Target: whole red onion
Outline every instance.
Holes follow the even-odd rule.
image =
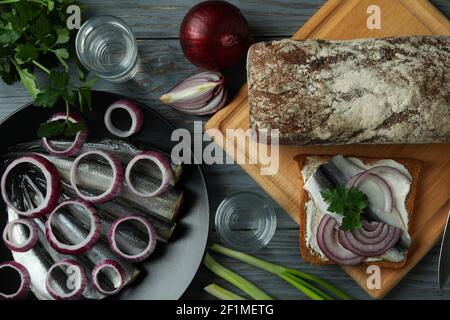
[[[198,67],[210,70],[216,70],[234,65],[239,62],[246,53],[251,43],[252,43],[247,22],[245,18],[237,7],[225,1],[212,0],[202,2],[194,6],[186,15],[181,25],[180,32],[180,42],[184,53],[188,60]]]

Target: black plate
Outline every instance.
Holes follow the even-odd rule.
[[[179,299],[190,284],[198,269],[204,254],[210,226],[209,203],[206,185],[201,169],[199,165],[185,165],[181,182],[182,187],[185,191],[185,202],[179,217],[178,225],[169,244],[158,244],[156,251],[148,260],[141,264],[144,272],[132,285],[123,290],[121,294],[112,298],[125,299]],[[35,139],[39,124],[49,118],[57,110],[38,108],[27,105],[6,118],[0,125],[0,153],[4,153],[8,147],[18,143]],[[169,122],[147,106],[136,102],[141,107],[144,114],[144,122],[143,129],[136,135],[132,137],[131,141],[142,142],[169,154],[176,143],[171,141],[171,135],[174,128]],[[103,118],[105,109],[116,100],[124,97],[111,93],[99,91],[93,91],[92,102],[95,109],[91,112],[86,112],[83,116],[87,123],[90,131],[90,138],[114,137],[105,129]],[[13,259],[10,253],[1,243],[0,248],[0,262]],[[3,230],[7,220],[7,215],[3,213],[0,217],[0,230]],[[1,212],[6,213],[4,204],[1,200]],[[5,282],[0,276],[0,282]]]

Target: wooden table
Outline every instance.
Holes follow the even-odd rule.
[[[178,38],[178,29],[185,12],[199,1],[187,0],[166,1],[161,0],[82,0],[86,5],[85,18],[99,14],[108,14],[120,17],[129,23],[134,31],[138,40],[140,55],[144,68],[137,77],[137,81],[119,85],[100,80],[94,88],[123,94],[140,101],[153,108],[168,119],[176,126],[193,130],[192,122],[196,120],[207,121],[206,117],[185,116],[159,103],[158,98],[176,83],[195,73],[197,69],[185,59],[180,48]],[[229,0],[239,7],[248,20],[252,34],[258,40],[270,40],[290,37],[326,1],[320,0]],[[272,241],[266,248],[259,251],[256,255],[267,260],[315,274],[326,279],[359,299],[368,299],[367,295],[337,266],[313,267],[303,262],[299,256],[298,241],[298,226],[274,203],[278,218],[278,229]],[[439,249],[438,244],[386,298],[391,299],[450,299],[450,283],[442,290],[437,290],[437,268]],[[256,191],[266,196],[259,186],[236,165],[212,165],[203,167],[208,181],[212,215],[223,198],[234,192],[248,190]],[[264,290],[279,299],[306,299],[305,296],[276,277],[233,260],[217,256],[218,260],[231,269],[256,283]],[[19,83],[9,86],[0,82],[0,120],[32,99]],[[206,268],[201,267],[193,283],[184,295],[184,299],[207,299],[211,297],[201,289],[206,285],[214,282],[230,289],[228,284],[211,273]],[[245,81],[244,67],[232,71],[234,82],[230,84],[233,91],[239,88]],[[448,17],[450,17],[450,0],[431,0]],[[213,229],[210,241],[217,241],[217,235]]]

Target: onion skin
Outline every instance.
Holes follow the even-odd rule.
[[[0,269],[9,267],[15,269],[19,274],[21,278],[21,284],[18,290],[13,294],[8,295],[0,292],[0,300],[18,300],[26,298],[28,296],[31,286],[31,278],[29,273],[26,267],[19,263],[15,261],[9,261],[0,263]]]
[[[125,261],[132,262],[140,262],[148,258],[153,252],[156,246],[157,239],[157,235],[156,231],[149,221],[145,218],[139,215],[130,215],[118,219],[114,221],[108,233],[108,242],[110,247],[112,251]],[[143,250],[141,254],[133,256],[126,254],[119,249],[115,240],[115,236],[118,226],[122,223],[130,220],[134,220],[139,222],[143,224],[146,228],[148,233],[149,241],[147,247]]]
[[[140,131],[142,127],[143,123],[143,114],[141,109],[131,100],[122,99],[115,102],[108,107],[105,113],[104,118],[105,125],[108,131],[112,134],[118,137],[122,138],[126,138]],[[129,114],[131,118],[132,123],[130,129],[125,131],[117,129],[112,123],[111,116],[112,112],[117,109],[122,109],[126,110]]]
[[[38,218],[46,215],[53,211],[58,203],[61,191],[60,182],[60,178],[58,172],[52,163],[51,163],[46,159],[36,154],[31,154],[17,159],[16,159],[8,165],[1,179],[1,189],[2,197],[7,206],[11,207],[16,213],[24,217],[31,218]],[[31,163],[40,169],[46,178],[47,188],[47,193],[43,202],[35,209],[27,211],[20,211],[10,202],[6,191],[7,187],[6,184],[8,175],[13,168],[22,163]]]
[[[212,0],[202,2],[192,7],[183,19],[180,29],[180,41],[182,49],[187,59],[197,67],[210,70],[215,70],[228,67],[237,64],[245,55],[252,42],[247,22],[245,18],[237,7],[225,1],[220,1]]]
[[[126,278],[124,269],[123,268],[120,264],[119,262],[112,260],[104,260],[96,264],[92,271],[92,279],[94,287],[100,292],[106,295],[111,295],[115,294],[121,290],[124,286],[126,282]],[[106,267],[108,267],[114,269],[119,275],[121,279],[121,285],[117,288],[114,290],[110,292],[105,290],[99,285],[98,280],[98,275],[101,270]]]
[[[42,138],[42,144],[44,148],[49,154],[60,157],[69,157],[73,156],[79,152],[82,146],[86,140],[88,134],[87,130],[80,130],[76,135],[74,139],[73,144],[64,150],[57,150],[52,146],[50,141],[46,138]],[[47,122],[62,120],[67,118],[67,115],[64,113],[55,113]],[[84,121],[81,117],[75,114],[69,114],[69,120],[73,123],[79,123]]]
[[[58,206],[55,209],[49,216],[45,224],[46,237],[51,246],[60,253],[69,254],[75,255],[82,254],[90,250],[96,243],[99,239],[101,234],[101,230],[100,226],[101,222],[96,210],[87,202],[79,199],[75,200],[70,200],[63,202]],[[57,214],[58,210],[63,207],[69,205],[78,205],[83,206],[90,215],[91,225],[91,229],[88,235],[89,240],[84,243],[80,244],[72,245],[66,245],[60,242],[56,237],[53,232],[51,223],[54,215]]]
[[[38,240],[37,227],[34,221],[27,219],[15,219],[17,220],[10,221],[5,228],[3,232],[3,238],[5,246],[10,250],[16,252],[25,252],[29,250],[35,246]],[[27,226],[30,231],[29,237],[26,243],[19,245],[9,240],[8,241],[8,237],[9,231],[17,224],[21,224]]]
[[[87,277],[84,268],[76,261],[72,259],[64,259],[54,264],[49,270],[46,277],[46,288],[50,296],[56,300],[70,300],[75,299],[81,296],[85,290],[87,286]],[[78,289],[74,291],[71,295],[67,296],[63,296],[53,291],[53,290],[49,283],[51,273],[53,269],[61,265],[65,265],[78,268],[80,277],[79,282]]]

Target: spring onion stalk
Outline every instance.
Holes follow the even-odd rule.
[[[205,287],[204,290],[213,296],[221,300],[246,300],[246,299],[222,287],[218,285],[213,283]]]
[[[237,287],[243,291],[251,297],[256,300],[273,300],[273,298],[268,295],[251,282],[228,269],[224,267],[217,262],[207,253],[205,256],[204,263],[208,269],[209,269],[214,273]]]
[[[274,264],[252,256],[247,254],[224,247],[217,244],[212,244],[209,249],[221,254],[241,261],[274,274],[278,276],[311,298],[318,300],[333,299],[332,297],[320,289],[313,286],[310,282],[312,282],[318,285],[323,289],[328,291],[337,297],[344,300],[351,300],[352,298],[347,294],[326,281],[313,275],[293,269]]]

